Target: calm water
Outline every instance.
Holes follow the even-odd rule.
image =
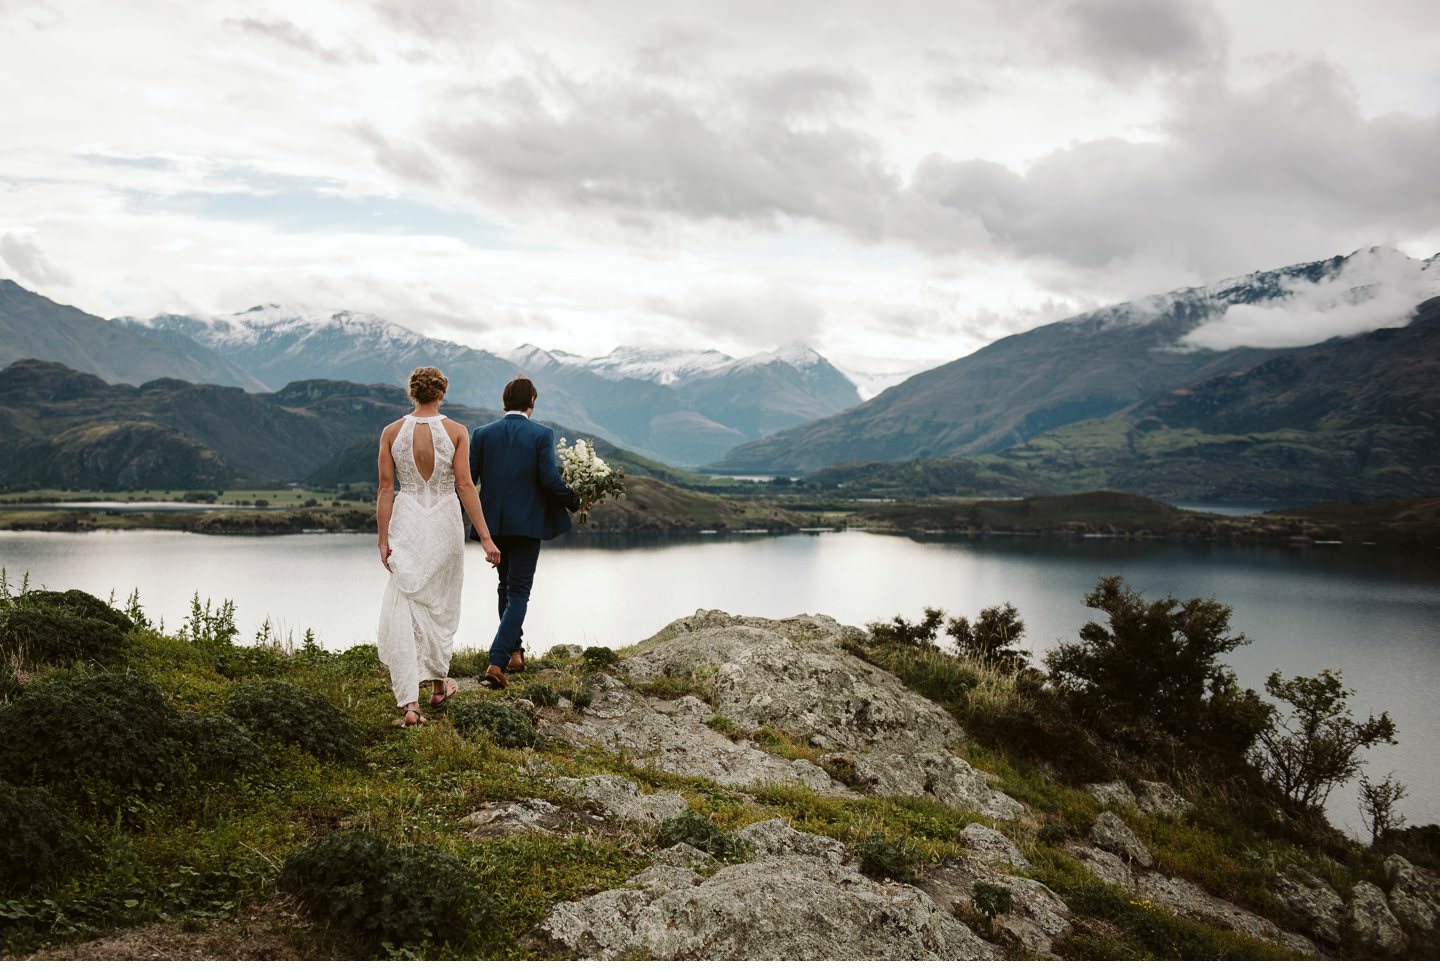
[[[704,607],[770,617],[819,612],[859,625],[900,612],[914,619],[927,604],[965,615],[1007,600],[1018,606],[1026,626],[1025,644],[1037,658],[1097,615],[1080,603],[1099,575],[1117,573],[1151,595],[1212,596],[1234,607],[1233,627],[1254,639],[1228,658],[1244,685],[1260,688],[1269,671],[1311,675],[1325,667],[1342,670],[1357,713],[1388,709],[1399,725],[1400,745],[1372,753],[1367,771],[1374,778],[1393,770],[1410,791],[1400,807],[1412,823],[1440,822],[1440,765],[1431,752],[1440,739],[1440,564],[1435,558],[1348,547],[1235,549],[1095,540],[1079,542],[1033,539],[927,542],[857,533],[666,542],[593,539],[547,544],[541,559],[526,637],[538,650],[560,642],[619,646],[644,638],[674,619]],[[300,634],[309,626],[329,648],[373,640],[377,605],[386,580],[371,536],[311,535],[271,538],[210,537],[170,532],[0,533],[0,561],[15,579],[27,569],[34,584],[55,588],[78,587],[103,597],[138,587],[147,611],[175,628],[193,595],[236,600],[242,634],[250,634],[268,617],[278,630]],[[493,587],[478,544],[467,547],[467,598],[460,629],[461,644],[487,645],[494,628]],[[1349,827],[1359,826],[1353,789],[1331,796],[1331,816]]]

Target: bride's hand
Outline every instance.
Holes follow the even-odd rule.
[[[501,559],[501,552],[491,539],[486,538],[482,538],[481,542],[485,553],[486,561],[492,566],[498,566]]]
[[[379,541],[380,558],[383,566],[388,570],[390,570],[388,562],[392,552],[391,548],[387,541]]]

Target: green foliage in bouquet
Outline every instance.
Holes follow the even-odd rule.
[[[540,742],[540,738],[528,716],[515,708],[493,702],[469,699],[463,699],[451,702],[450,720],[458,732],[472,738],[478,735],[484,735],[500,746],[507,748],[532,748]]]
[[[283,743],[293,744],[303,751],[321,759],[351,762],[359,757],[361,733],[352,719],[320,694],[283,681],[238,684],[231,692],[226,702],[226,713],[258,735]]]
[[[493,900],[476,889],[474,875],[456,858],[434,847],[392,846],[369,832],[351,831],[325,836],[289,854],[280,877],[280,887],[296,896],[308,916],[359,943],[370,954],[382,954],[434,944],[457,944],[470,939],[499,916]]]

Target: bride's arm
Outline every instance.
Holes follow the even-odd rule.
[[[379,550],[382,563],[389,570],[388,560],[391,552],[388,540],[388,531],[393,509],[395,468],[391,452],[391,447],[395,434],[395,425],[393,424],[383,431],[380,439],[378,461],[377,514],[377,526]]]
[[[500,559],[500,551],[494,543],[485,520],[478,491],[473,481],[470,465],[468,431],[461,427],[455,446],[453,464],[457,495],[478,536],[485,551],[487,562],[497,566]]]

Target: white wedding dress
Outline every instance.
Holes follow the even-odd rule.
[[[453,467],[455,448],[444,428],[442,416],[419,418],[407,415],[390,449],[399,484],[389,525],[390,577],[382,601],[377,641],[380,659],[388,666],[398,707],[417,701],[419,682],[447,677],[459,618],[463,576],[464,532]],[[427,434],[433,444],[434,468],[427,481],[415,461],[414,436]]]

